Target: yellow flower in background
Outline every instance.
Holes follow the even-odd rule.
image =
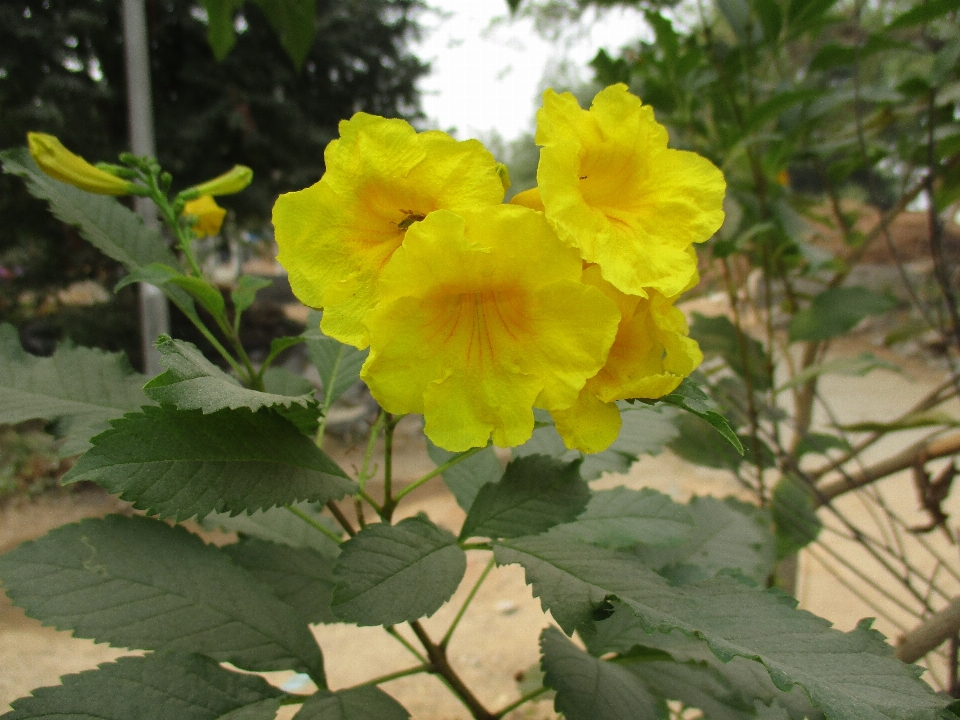
[[[197,199],[185,203],[182,214],[186,216],[192,216],[196,218],[196,222],[192,227],[193,234],[199,238],[218,235],[227,211],[218,205],[211,196],[205,195]]]
[[[243,190],[252,182],[253,172],[251,168],[236,164],[232,169],[216,177],[181,192],[181,197],[198,198],[204,196],[223,196],[237,193]]]
[[[432,212],[443,208],[457,212],[500,205],[505,185],[493,156],[476,140],[459,142],[439,131],[418,133],[407,122],[359,113],[340,123],[340,138],[329,143],[324,155],[326,172],[320,181],[306,190],[281,195],[274,207],[273,218],[279,250],[278,261],[287,269],[294,294],[307,306],[324,309],[321,326],[326,334],[362,349],[370,343],[363,317],[377,304],[379,275],[408,232]]]
[[[33,159],[44,173],[60,181],[91,193],[118,196],[130,194],[137,186],[133,183],[96,167],[77,155],[66,149],[56,137],[48,134],[31,132],[27,134],[29,151]]]
[[[696,260],[688,251],[690,244],[708,239],[722,225],[725,182],[721,172],[709,161],[692,152],[667,149],[667,130],[656,122],[653,111],[619,83],[598,93],[589,111],[581,109],[574,95],[547,90],[537,117],[536,143],[542,146],[537,176],[539,194],[545,213],[563,241],[579,249],[584,260],[599,265],[603,277],[624,293],[646,297],[649,289],[670,297],[682,291],[696,273]]]
[[[513,447],[528,440],[534,427],[533,406],[555,410],[574,404],[585,381],[603,366],[621,318],[616,305],[597,288],[580,282],[582,263],[576,251],[561,244],[542,214],[520,207],[502,205],[471,212],[436,211],[408,229],[402,246],[387,263],[380,278],[380,304],[366,316],[372,350],[360,374],[382,407],[392,413],[424,413],[426,435],[439,446],[455,452],[486,444],[492,433],[494,444]]]
[[[626,295],[602,278],[599,267],[592,265],[583,271],[583,282],[598,288],[618,306],[620,319],[617,335],[603,368],[587,382],[573,406],[552,413],[558,431],[568,447],[587,452],[601,452],[618,437],[621,420],[615,401],[632,398],[656,399],[672,392],[704,359],[696,341],[688,337],[689,330],[684,314],[673,305],[677,297],[669,298],[654,290],[649,291],[648,298]]]

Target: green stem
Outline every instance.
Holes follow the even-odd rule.
[[[394,626],[384,626],[385,631],[395,639],[423,663],[426,664],[429,662],[427,658],[414,647],[412,643],[411,643],[399,633]]]
[[[517,700],[493,714],[499,719],[528,702],[549,691],[549,688],[541,687],[536,690],[527,693]]]
[[[358,494],[362,498],[369,504],[373,507],[376,512],[380,515],[382,514],[382,506],[371,496],[364,490],[361,489]]]
[[[394,417],[388,413],[385,413],[384,438],[384,500],[380,514],[383,520],[388,523],[391,521],[393,512],[396,506],[396,501],[392,496],[392,467],[393,435],[396,424]]]
[[[425,664],[419,666],[391,673],[372,679],[351,687],[350,689],[373,685],[377,685],[401,678],[430,671],[429,666]]]
[[[326,506],[331,512],[335,518],[347,534],[351,537],[355,536],[357,533],[346,517],[337,505],[333,501],[329,501]]]
[[[402,498],[417,488],[453,466],[486,448],[483,446],[470,449],[456,456],[413,482],[398,492],[394,500],[395,504],[399,502]]]
[[[243,375],[243,369],[240,365],[199,318],[187,308],[181,305],[179,301],[175,298],[167,295],[168,299],[182,311],[207,340],[213,346],[235,371],[239,375]]]
[[[386,414],[381,409],[376,419],[370,430],[370,435],[366,446],[363,460],[357,481],[362,491],[365,487],[365,484],[370,476],[368,472],[370,461],[376,440],[385,421]]]
[[[461,620],[470,604],[473,600],[483,583],[495,565],[495,559],[491,558],[487,565],[474,585],[471,589],[463,604],[439,644],[441,648],[446,648],[454,632]]]
[[[342,542],[342,539],[335,533],[331,530],[315,520],[298,508],[290,506],[287,506],[287,510],[325,535],[338,544]]]

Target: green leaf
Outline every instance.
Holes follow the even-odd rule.
[[[888,296],[882,295],[862,287],[838,287],[826,290],[815,297],[810,306],[797,312],[791,320],[789,330],[789,341],[819,341],[841,335],[852,329],[867,316],[882,314],[896,306],[896,300]]]
[[[676,424],[679,433],[677,438],[669,443],[668,447],[681,458],[696,465],[734,471],[746,460],[725,438],[714,432],[706,421],[698,417],[685,414],[677,419]]]
[[[168,283],[172,278],[184,276],[179,270],[166,264],[156,262],[135,268],[115,284],[114,293],[129,285],[142,282],[153,285],[159,288],[167,288]]]
[[[271,339],[270,350],[267,357],[268,365],[273,362],[278,355],[286,350],[299,344],[307,340],[301,335],[297,336],[287,336]]]
[[[336,554],[321,554],[310,548],[293,548],[286,545],[249,538],[232,545],[225,546],[223,550],[235,563],[249,572],[279,599],[294,609],[300,618],[309,623],[337,623],[341,620],[331,612],[330,606],[335,583],[332,572]]]
[[[829,720],[880,720],[884,718],[934,720],[947,702],[919,678],[921,669],[898,662],[887,647],[885,656],[877,653],[878,636],[862,627],[846,634],[832,629],[827,621],[795,608],[797,602],[777,591],[764,590],[723,574],[700,584],[675,587],[642,566],[636,558],[573,541],[559,541],[546,535],[494,543],[498,564],[520,563],[542,604],[568,633],[617,611],[621,604],[639,618],[648,633],[676,631],[705,640],[714,654],[724,662],[740,656],[762,662],[777,688],[788,691],[795,683],[803,687],[814,705],[822,709]]]
[[[342,619],[362,625],[387,625],[416,620],[433,614],[456,590],[466,570],[466,556],[451,533],[438,527],[422,516],[403,520],[395,525],[379,524],[369,525],[341,546],[341,554],[334,568],[337,585],[333,598],[333,612]]]
[[[816,512],[814,496],[808,484],[791,474],[786,474],[777,483],[773,492],[771,510],[775,526],[776,538],[777,558],[781,559],[794,554],[817,539],[823,526]]]
[[[740,455],[744,455],[744,449],[741,440],[734,432],[726,418],[718,412],[710,399],[694,382],[687,378],[671,393],[653,402],[661,403],[678,407],[691,413],[704,420],[723,436]]]
[[[92,440],[94,445],[64,477],[64,482],[92,481],[152,514],[180,519],[226,511],[234,514],[307,500],[324,503],[356,491],[356,486],[327,455],[288,421],[271,411],[224,410],[207,415],[195,410],[183,411],[165,407],[148,409],[112,422],[113,427]]]
[[[62,456],[78,454],[89,448],[89,439],[109,426],[109,421],[151,403],[141,390],[145,377],[135,372],[122,354],[108,354],[96,349],[60,346],[51,357],[44,358],[30,355],[21,348],[17,330],[11,324],[0,324],[0,424],[16,424],[33,418],[57,422],[57,433],[64,439],[59,451]]]
[[[767,512],[756,507],[730,498],[723,500],[711,497],[693,497],[688,507],[693,520],[693,529],[689,537],[683,544],[665,548],[643,547],[635,550],[647,566],[675,579],[700,580],[710,577],[725,569],[735,570],[758,583],[765,583],[775,564],[775,540],[770,527],[770,518]]]
[[[286,606],[260,585],[250,574],[234,565],[223,552],[180,527],[148,518],[111,515],[103,519],[89,519],[63,526],[0,557],[0,578],[11,601],[44,624],[117,647],[201,653],[248,670],[292,669],[309,673],[320,686],[324,685],[322,657],[307,626]]]
[[[823,95],[824,91],[818,88],[801,88],[777,93],[755,107],[745,120],[745,131],[754,131],[767,121],[775,119],[784,112],[793,107],[816,99]],[[708,318],[712,320],[721,318],[730,322],[725,316],[717,316],[717,318]],[[696,314],[698,318],[709,319],[702,315]]]
[[[850,432],[886,433],[926,427],[936,427],[940,426],[953,427],[960,425],[960,420],[944,411],[927,411],[911,413],[898,420],[888,423],[876,421],[867,421],[855,423],[838,425],[837,428]]]
[[[926,23],[960,9],[960,0],[930,0],[916,5],[899,15],[887,26],[887,30],[895,30]]]
[[[313,43],[316,32],[316,0],[253,0],[263,11],[279,39],[282,46],[297,69],[301,68]]]
[[[852,449],[849,442],[840,437],[833,435],[821,433],[807,433],[800,440],[795,450],[796,457],[799,458],[806,454],[813,453],[826,455],[829,450],[834,449],[849,451]]]
[[[556,690],[555,710],[569,720],[623,720],[627,718],[642,720],[668,717],[669,713],[665,703],[654,696],[627,670],[615,664],[594,658],[576,646],[554,627],[546,627],[541,634],[540,643],[546,685]]]
[[[241,275],[237,280],[237,286],[230,292],[235,314],[240,315],[252,306],[255,300],[257,292],[262,289],[269,287],[274,283],[272,279],[247,275]]]
[[[705,356],[718,355],[724,359],[731,369],[741,377],[749,380],[755,390],[768,390],[770,386],[770,378],[768,372],[769,359],[761,343],[743,332],[742,339],[746,352],[741,351],[741,338],[738,334],[736,326],[725,316],[708,317],[694,312],[690,332],[691,337],[697,341]]]
[[[876,369],[883,369],[901,373],[901,368],[897,365],[880,359],[871,353],[865,352],[854,358],[839,358],[807,367],[777,389],[778,394],[784,390],[800,386],[814,378],[826,374],[833,374],[847,376],[863,376]]]
[[[463,524],[460,540],[475,536],[486,537],[515,537],[537,534],[562,523],[570,522],[585,509],[590,498],[590,490],[579,474],[580,460],[567,463],[544,455],[531,455],[513,460],[507,467],[501,480],[481,487]]]
[[[84,239],[130,270],[153,263],[178,266],[177,260],[158,233],[147,229],[138,215],[124,206],[113,197],[91,194],[56,180],[42,172],[36,165],[26,148],[16,148],[0,153],[4,171],[25,179],[28,192],[35,197],[48,202],[52,213],[61,221],[77,228]]]
[[[289,546],[293,548],[310,548],[328,557],[335,557],[339,552],[338,544],[284,507],[233,516],[223,513],[212,513],[201,520],[199,524],[206,529],[218,529]],[[314,521],[324,525],[335,534],[340,534],[331,519],[317,512],[310,503],[298,503],[295,507]]]
[[[244,0],[199,0],[207,12],[208,20],[207,39],[216,59],[221,62],[225,58],[236,42],[234,27],[234,16],[236,12],[243,4]]]
[[[184,290],[215,318],[226,322],[225,302],[220,290],[214,287],[203,278],[183,275],[179,275],[170,278],[167,282],[177,286]]]
[[[114,663],[103,663],[96,669],[63,676],[62,685],[35,689],[32,695],[12,702],[13,710],[3,716],[4,720],[48,720],[69,718],[73,720],[130,720],[142,718],[153,720],[214,720],[237,717],[234,713],[248,711],[242,716],[251,720],[273,720],[280,703],[281,692],[256,675],[235,673],[222,668],[213,660],[196,654],[164,653],[137,657],[122,657]]]
[[[443,480],[454,496],[459,506],[465,511],[469,512],[480,488],[489,483],[498,482],[505,472],[491,445],[451,467],[442,473]],[[461,454],[448,451],[436,446],[427,438],[427,451],[430,459],[439,467]]]
[[[287,397],[300,398],[307,396],[316,403],[313,395],[314,385],[306,378],[282,367],[270,367],[264,372],[263,377],[264,386],[268,392]]]
[[[294,716],[294,720],[406,720],[411,716],[399,703],[386,693],[374,686],[362,686],[335,692],[320,691],[307,700],[299,712]]]
[[[690,537],[694,522],[690,511],[684,506],[674,502],[666,495],[650,488],[644,488],[639,491],[621,487],[594,493],[585,510],[575,521],[561,526],[558,530],[571,534],[583,541],[606,547],[622,548],[642,544],[653,546],[670,546],[682,543]]]
[[[318,370],[323,387],[323,408],[327,409],[349,388],[359,380],[360,370],[368,354],[368,350],[358,350],[325,335],[318,328],[304,333],[310,358]],[[311,324],[316,325],[315,316],[311,316]]]
[[[674,408],[634,405],[622,401],[617,403],[621,413],[622,426],[617,440],[603,452],[585,455],[574,450],[568,450],[557,432],[550,416],[545,411],[535,410],[535,415],[542,426],[535,429],[531,438],[527,443],[513,449],[513,457],[519,457],[535,454],[548,455],[569,461],[582,457],[581,476],[588,481],[598,478],[605,472],[626,473],[642,454],[658,455],[667,443],[678,435],[674,422],[677,412]]]
[[[289,407],[296,403],[305,408],[318,406],[311,392],[297,395],[261,392],[242,387],[237,380],[212,363],[191,343],[161,335],[155,344],[160,353],[160,363],[168,369],[144,385],[143,392],[157,402],[174,406],[182,410],[198,409],[207,414],[226,409],[248,408],[253,411],[266,407]]]

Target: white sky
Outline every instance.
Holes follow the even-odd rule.
[[[611,10],[603,14],[596,23],[586,23],[578,30],[568,31],[563,39],[552,45],[537,34],[530,19],[511,20],[505,0],[429,0],[429,4],[442,13],[424,13],[424,39],[412,48],[419,57],[432,63],[432,73],[421,81],[423,108],[432,126],[449,131],[455,127],[458,138],[484,136],[495,130],[507,141],[532,127],[534,113],[540,103],[538,92],[547,65],[564,59],[569,60],[585,80],[593,73],[586,65],[601,46],[612,53],[645,32],[645,22],[640,14],[631,10]]]

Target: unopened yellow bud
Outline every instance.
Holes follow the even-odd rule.
[[[124,179],[96,167],[77,155],[66,149],[56,137],[48,134],[30,132],[27,136],[30,154],[43,172],[56,179],[92,193],[117,196],[130,194],[138,189],[136,185]]]
[[[496,163],[496,169],[498,176],[499,176],[505,192],[510,189],[511,185],[509,170],[506,164],[502,163]]]
[[[240,192],[248,186],[253,178],[253,171],[248,167],[236,164],[231,170],[217,177],[183,191],[180,196],[187,198],[195,198],[206,195],[213,196],[229,195]]]
[[[217,205],[213,198],[209,195],[204,195],[197,199],[187,202],[184,206],[182,215],[195,217],[196,221],[192,228],[193,233],[197,237],[215,236],[219,233],[226,213],[225,209]]]

